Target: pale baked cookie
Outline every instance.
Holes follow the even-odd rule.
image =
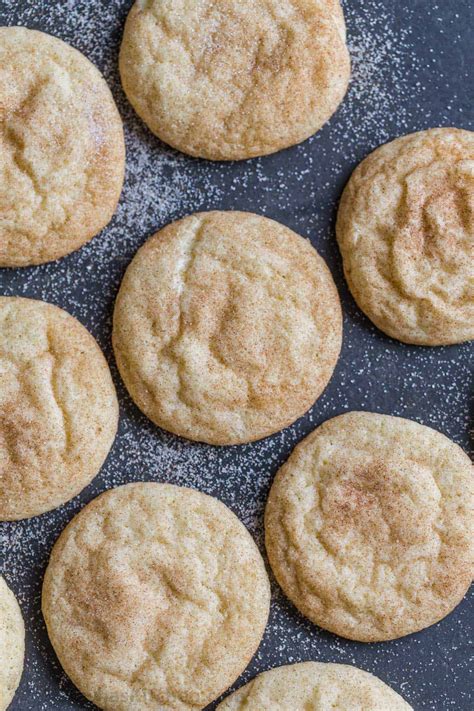
[[[143,412],[158,425],[176,434],[195,440],[222,445],[242,443],[263,438],[289,425],[309,409],[328,383],[338,358],[341,344],[342,318],[338,294],[328,268],[308,241],[276,222],[249,213],[233,212],[199,213],[167,226],[153,237],[141,248],[128,269],[119,292],[114,317],[114,348],[120,372],[131,395]]]
[[[320,626],[344,637],[362,641],[390,640],[418,631],[441,620],[460,602],[470,585],[474,569],[473,466],[463,450],[440,433],[409,420],[370,413],[354,412],[334,418],[321,426],[301,443],[278,473],[270,493],[265,516],[266,544],[271,566],[283,590],[304,615]]]
[[[0,267],[16,267],[42,263],[57,259],[79,248],[96,234],[109,222],[116,208],[123,182],[125,153],[122,123],[108,86],[99,72],[85,56],[60,40],[43,33],[19,27],[1,27],[0,32]]]
[[[136,111],[154,133],[167,143],[188,154],[215,160],[238,160],[271,153],[303,141],[320,129],[336,110],[346,92],[350,75],[350,61],[345,39],[345,23],[339,0],[218,0],[136,0],[127,20],[120,56],[120,71],[125,92]]]
[[[250,535],[234,514],[218,500],[195,491],[165,484],[141,483],[127,485],[105,493],[83,509],[66,528],[53,549],[43,588],[43,611],[51,641],[66,672],[86,697],[107,711],[196,711],[204,707],[228,688],[243,671],[258,647],[268,619],[270,596],[269,583],[262,558]]]
[[[4,711],[8,708],[19,685],[24,665],[25,635],[24,625],[21,611],[14,595],[8,587],[4,579],[0,575],[0,711]]]
[[[388,335],[407,343],[433,346],[457,343],[474,338],[474,132],[452,128],[441,128],[408,135],[381,147],[364,160],[351,177],[342,197],[337,224],[337,235],[344,262],[344,269],[349,286],[358,305],[375,324]]]
[[[118,404],[108,365],[95,340],[77,320],[61,309],[40,301],[18,298],[0,297],[0,521],[26,518],[51,510],[78,494],[98,473],[114,440],[118,419]]]
[[[218,706],[217,711],[409,711],[412,707],[407,703],[394,691],[379,679],[371,674],[355,667],[341,664],[307,662],[273,669],[261,674],[227,698]]]

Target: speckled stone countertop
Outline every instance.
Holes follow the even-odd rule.
[[[41,581],[52,545],[67,522],[87,502],[106,489],[129,481],[152,480],[191,486],[220,498],[235,511],[262,544],[262,511],[273,475],[297,442],[324,420],[350,409],[362,409],[407,417],[438,429],[468,450],[474,353],[473,345],[431,349],[405,346],[380,334],[355,306],[344,282],[334,232],[335,209],[343,187],[355,165],[382,142],[414,130],[449,125],[474,129],[472,39],[474,28],[474,6],[471,0],[348,0],[344,1],[353,66],[351,89],[339,111],[317,136],[299,146],[269,157],[235,164],[214,164],[185,157],[162,145],[138,119],[124,97],[118,80],[117,59],[123,24],[132,0],[0,0],[0,25],[21,24],[57,35],[85,53],[102,70],[111,86],[125,123],[128,157],[126,183],[119,209],[109,227],[82,250],[54,264],[22,270],[0,270],[0,294],[35,297],[60,305],[81,320],[95,335],[110,361],[121,402],[121,420],[118,438],[103,470],[81,496],[56,511],[25,522],[0,524],[0,571],[17,594],[27,625],[27,654],[25,672],[11,711],[93,709],[63,674],[48,641],[40,609]],[[115,370],[110,343],[112,305],[125,268],[140,245],[156,230],[176,218],[198,210],[227,208],[254,211],[278,220],[310,239],[331,266],[344,305],[344,345],[341,358],[328,389],[307,416],[288,429],[260,443],[233,448],[215,448],[184,441],[156,429],[131,403]],[[274,585],[271,617],[261,648],[242,679],[248,680],[257,672],[285,663],[308,660],[350,663],[374,673],[400,692],[416,711],[467,711],[473,708],[469,660],[473,613],[472,594],[446,620],[420,633],[392,642],[368,645],[344,640],[321,630],[304,620]]]

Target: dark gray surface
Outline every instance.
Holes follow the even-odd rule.
[[[11,711],[93,709],[63,675],[46,636],[40,609],[41,581],[52,545],[72,515],[104,489],[133,480],[156,480],[188,485],[219,497],[239,515],[261,543],[263,506],[274,474],[299,440],[325,419],[350,409],[363,409],[408,417],[440,430],[468,450],[474,350],[472,345],[431,349],[404,346],[380,334],[356,308],[344,283],[334,235],[335,208],[343,186],[356,164],[381,142],[414,130],[446,124],[474,129],[474,85],[473,54],[474,6],[471,0],[346,0],[345,5],[354,75],[349,94],[336,116],[317,136],[298,147],[267,158],[236,164],[212,164],[184,157],[161,145],[135,116],[122,94],[117,73],[117,52],[130,0],[0,0],[0,24],[22,24],[55,34],[82,50],[104,73],[111,86],[125,122],[128,153],[127,180],[120,207],[110,226],[85,248],[58,263],[24,270],[0,270],[0,294],[32,296],[58,304],[74,314],[92,331],[104,349],[112,367],[121,402],[121,429],[105,468],[82,495],[61,509],[30,521],[0,525],[0,570],[19,597],[27,627],[27,654],[25,672]],[[193,444],[157,430],[139,413],[126,394],[115,369],[109,342],[112,306],[124,269],[137,249],[151,233],[173,219],[199,209],[232,208],[255,211],[277,219],[309,238],[329,263],[341,293],[345,314],[343,352],[332,382],[308,416],[284,432],[254,445],[223,449]],[[424,632],[393,642],[367,645],[347,641],[324,632],[303,619],[274,586],[271,618],[261,648],[242,679],[279,664],[310,659],[354,664],[381,677],[408,700],[416,709],[467,711],[474,708],[470,690],[472,595],[445,620]]]

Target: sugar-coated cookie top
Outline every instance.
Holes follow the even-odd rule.
[[[371,674],[352,666],[336,664],[308,662],[276,668],[259,675],[249,683],[225,699],[218,707],[218,711],[410,711],[411,707],[394,691],[379,679]]]
[[[474,481],[472,464],[463,450],[439,432],[405,419],[363,412],[353,412],[329,420],[303,441],[280,470],[271,489],[265,516],[266,545],[271,565],[282,588],[303,614],[322,627],[347,638],[364,641],[386,640],[403,636],[433,624],[443,618],[461,601],[471,582],[474,570]]]
[[[118,417],[118,403],[108,366],[95,340],[77,320],[61,309],[40,301],[11,297],[0,297],[0,521],[31,517],[53,509],[79,493],[98,472],[114,440]]]
[[[0,32],[0,266],[23,266],[57,259],[78,248],[99,232],[109,221],[116,207],[123,181],[124,169],[124,140],[121,120],[108,87],[98,70],[79,52],[58,39],[43,33],[19,27],[1,27]]]
[[[55,545],[46,574],[43,592],[43,609],[51,641],[66,672],[85,695],[105,711],[198,711],[227,689],[244,670],[260,643],[269,616],[270,588],[263,560],[250,535],[234,514],[218,500],[195,491],[165,484],[141,483],[119,487],[97,498],[72,520]]]
[[[132,396],[141,409],[158,425],[181,436],[220,445],[248,442],[267,436],[289,425],[309,409],[325,387],[334,369],[341,347],[342,319],[338,294],[328,268],[308,241],[276,222],[256,215],[238,212],[211,212],[197,214],[167,226],[145,244],[129,266],[120,290],[114,314],[114,347],[120,371]]]
[[[12,700],[20,681],[24,663],[25,633],[21,611],[13,593],[9,589],[4,579],[0,575],[0,711],[5,711]]]
[[[304,140],[318,130],[333,114],[346,92],[350,73],[350,63],[345,41],[345,24],[339,0],[163,0],[137,0],[127,20],[120,57],[120,67],[123,85],[129,99],[140,116],[161,139],[186,153],[215,160],[237,160],[274,152]]]
[[[381,147],[364,160],[354,173],[344,192],[338,216],[337,235],[344,261],[345,274],[352,292],[361,309],[385,333],[404,342],[423,345],[443,345],[474,339],[474,132],[452,128],[441,128],[408,135]]]

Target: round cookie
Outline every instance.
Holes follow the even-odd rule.
[[[228,697],[217,707],[217,711],[408,711],[413,708],[387,685],[371,674],[355,667],[341,664],[306,662],[273,669],[258,676],[249,683]]]
[[[188,154],[214,160],[239,160],[272,153],[303,141],[320,129],[336,110],[346,93],[350,76],[350,60],[346,44],[344,15],[338,0],[222,0],[218,3],[202,0],[136,0],[127,20],[120,55],[120,71],[124,89],[132,105],[151,130],[165,142]]]
[[[309,409],[328,383],[339,356],[342,333],[342,316],[338,294],[328,268],[308,241],[276,222],[249,213],[233,212],[211,212],[197,214],[174,223],[161,230],[140,249],[126,272],[115,307],[113,341],[119,370],[132,397],[143,412],[158,425],[176,434],[195,440],[221,445],[237,444],[260,439],[288,426]]]
[[[4,579],[0,575],[0,711],[4,711],[8,708],[19,685],[23,669],[25,645],[25,630],[21,611],[15,597],[8,587]]]
[[[418,631],[441,620],[460,602],[470,585],[474,569],[473,466],[463,450],[443,435],[429,428],[405,419],[363,412],[354,412],[331,419],[317,429],[299,445],[277,475],[269,496],[265,516],[266,545],[271,566],[281,587],[300,611],[318,625],[346,638],[368,642],[394,639]]]
[[[101,74],[85,56],[60,40],[43,33],[19,27],[1,27],[0,36],[0,267],[18,267],[43,263],[57,259],[79,248],[106,226],[115,211],[120,195],[124,177],[125,150],[122,123],[110,91]]]
[[[458,343],[474,338],[474,132],[453,128],[440,128],[413,134],[400,138],[376,150],[355,170],[343,194],[337,221],[337,237],[343,258],[346,277],[355,301],[377,327],[390,336],[410,344],[434,346]]]
[[[79,493],[98,473],[113,443],[118,424],[118,404],[108,365],[95,340],[77,320],[61,309],[40,301],[11,297],[0,297],[0,482],[0,520],[17,520],[41,514],[64,503]]]
[[[105,493],[83,509],[66,528],[53,549],[43,588],[43,611],[51,641],[66,672],[86,697],[107,711],[195,711],[204,707],[227,689],[244,670],[260,643],[269,614],[270,588],[262,557],[247,530],[227,507],[216,499],[192,490],[164,484],[142,483],[123,486]]]

